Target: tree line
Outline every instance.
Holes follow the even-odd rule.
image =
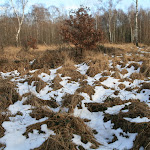
[[[21,10],[17,10],[14,2],[14,7],[12,4],[8,5],[1,6],[0,13],[0,45],[6,46],[11,45],[17,45],[15,44],[21,45],[31,37],[35,39],[38,44],[44,44],[48,45],[55,44],[61,44],[64,42],[61,34],[60,33],[60,28],[63,21],[69,18],[69,13],[64,9],[53,6],[47,7],[41,4],[32,5],[28,12],[25,9],[27,1],[23,0],[18,5]],[[131,5],[126,12],[121,9],[116,9],[115,5],[113,5],[113,1],[109,0],[108,7],[99,7],[96,11],[91,10],[91,14],[93,19],[95,30],[103,30],[103,38],[104,42],[119,43],[126,43],[135,42],[136,28],[135,23],[136,9],[135,5]],[[140,43],[149,44],[150,42],[150,10],[145,10],[147,9],[140,8],[138,14],[138,38]]]

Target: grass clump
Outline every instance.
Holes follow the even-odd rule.
[[[58,70],[58,73],[60,73],[62,77],[67,77],[65,76],[71,77],[72,82],[73,81],[76,81],[77,83],[77,81],[85,79],[86,77],[78,72],[76,69],[77,69],[75,66],[75,64],[73,60],[68,58],[67,58],[64,63],[64,64],[62,68]]]
[[[92,98],[92,94],[93,96],[95,92],[94,87],[91,86],[85,83],[84,83],[79,86],[81,87],[77,89],[77,92],[80,93],[87,93],[90,97],[91,100]]]
[[[40,108],[42,106],[48,106],[52,108],[56,108],[60,106],[59,105],[56,101],[52,99],[48,100],[44,100],[40,99],[35,96],[31,94],[30,93],[27,97],[27,100],[22,104],[27,105],[29,105],[34,106],[38,108]]]
[[[66,94],[63,98],[62,107],[66,107],[69,108],[68,112],[71,113],[75,112],[74,111],[74,109],[77,105],[78,108],[82,108],[81,103],[81,102],[84,98],[82,96],[78,95],[77,91],[74,95],[68,94]]]
[[[93,54],[90,54],[90,52],[88,57],[87,55],[87,60],[89,60],[89,66],[90,66],[88,70],[87,71],[87,75],[93,77],[97,74],[105,70],[108,70],[109,68],[109,64],[108,57],[101,53],[94,53],[93,51]]]
[[[34,76],[30,78],[24,81],[24,82],[28,82],[29,86],[30,85],[36,86],[36,90],[38,93],[48,84],[46,83],[41,79],[37,76]]]
[[[141,73],[146,77],[150,77],[150,63],[148,61],[147,63],[143,63],[140,69],[140,73]]]
[[[52,136],[51,136],[38,148],[36,148],[37,150],[48,149],[46,150],[50,149],[54,150],[57,149],[61,149],[68,150],[73,149],[77,150],[76,145],[72,142],[73,134],[75,134],[81,136],[81,141],[86,144],[86,143],[90,142],[92,143],[92,147],[98,148],[100,144],[94,138],[92,130],[83,122],[85,121],[77,117],[75,117],[69,114],[64,113],[55,113],[45,109],[39,108],[41,109],[36,109],[32,112],[31,116],[37,119],[45,117],[48,117],[49,119],[43,122],[38,123],[27,127],[27,131],[23,134],[28,137],[28,134],[34,130],[35,129],[39,130],[40,133],[41,131],[41,126],[42,124],[46,124],[48,128],[49,129],[53,130],[56,135]]]
[[[125,132],[134,133],[138,133],[134,142],[133,148],[132,149],[134,150],[139,149],[142,145],[145,149],[147,148],[150,141],[149,137],[150,135],[150,123],[148,122],[144,122],[140,123],[130,122],[124,119],[124,117],[135,118],[140,116],[141,118],[144,117],[150,118],[150,112],[148,106],[144,103],[141,102],[137,100],[131,100],[130,99],[131,103],[127,108],[129,111],[125,113],[126,112],[121,112],[116,115],[105,114],[104,121],[106,121],[111,120],[112,124],[113,122],[114,124],[113,128],[116,129],[120,128]],[[122,111],[124,109],[123,107]]]
[[[140,73],[135,73],[137,72],[133,73],[130,75],[130,78],[133,80],[138,79],[139,80],[143,80],[144,78],[144,76]]]
[[[13,104],[20,99],[20,97],[18,93],[16,92],[14,88],[16,87],[8,80],[0,79],[0,109],[1,111],[6,110],[7,106],[8,108],[10,104]]]
[[[51,68],[55,68],[61,66],[63,63],[64,65],[65,55],[66,55],[64,51],[61,51],[63,52],[56,50],[58,51],[54,50],[48,50],[46,51],[45,51],[41,57],[37,58],[31,66],[32,69],[40,69],[44,67]]]
[[[60,83],[62,80],[58,74],[54,79],[53,82],[54,83],[50,86],[54,89],[52,90],[57,90],[63,87]]]
[[[138,63],[130,63],[127,67],[127,68],[131,68],[133,66],[136,71],[140,66]]]

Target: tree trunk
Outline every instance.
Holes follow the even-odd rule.
[[[132,27],[130,27],[131,31],[131,41],[133,44],[133,31]]]
[[[21,30],[21,26],[20,24],[17,32],[16,35],[16,45],[18,48],[19,39],[19,35]]]
[[[135,32],[136,46],[138,46],[138,0],[136,0],[136,18],[135,22],[136,22]]]

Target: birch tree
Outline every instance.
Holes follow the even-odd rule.
[[[118,0],[114,2],[114,0],[99,0],[99,2],[100,2],[102,6],[99,8],[105,12],[106,11],[108,11],[108,28],[109,36],[109,40],[112,44],[113,40],[113,35],[112,37],[113,31],[111,30],[113,30],[112,26],[114,26],[111,24],[115,22],[111,19],[113,19],[113,13],[115,9],[115,8],[118,4],[118,3],[122,1],[120,0]]]
[[[134,34],[135,22],[135,18],[134,20],[135,16],[135,10],[133,5],[131,5],[128,9],[128,18],[130,26],[131,37],[131,41],[133,44],[134,38]]]
[[[136,46],[138,46],[138,0],[136,0],[136,14],[135,25],[136,23],[135,28],[135,34]]]
[[[15,26],[16,33],[15,38],[16,42],[16,46],[18,46],[19,42],[19,36],[21,29],[24,19],[25,13],[25,8],[28,2],[28,0],[19,0],[18,3],[20,4],[21,10],[19,8],[18,10],[16,6],[15,8],[14,0],[9,0],[10,2],[14,13],[17,18],[18,26]]]

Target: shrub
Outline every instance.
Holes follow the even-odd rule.
[[[96,31],[94,23],[95,21],[93,17],[87,12],[89,12],[89,8],[80,6],[80,8],[75,11],[71,11],[70,14],[69,18],[64,20],[62,25],[60,29],[61,29],[60,33],[63,37],[65,41],[70,42],[76,46],[77,49],[78,47],[81,51],[82,54],[82,49],[90,49],[95,47],[97,42],[101,41],[102,39],[102,31],[98,29]]]

